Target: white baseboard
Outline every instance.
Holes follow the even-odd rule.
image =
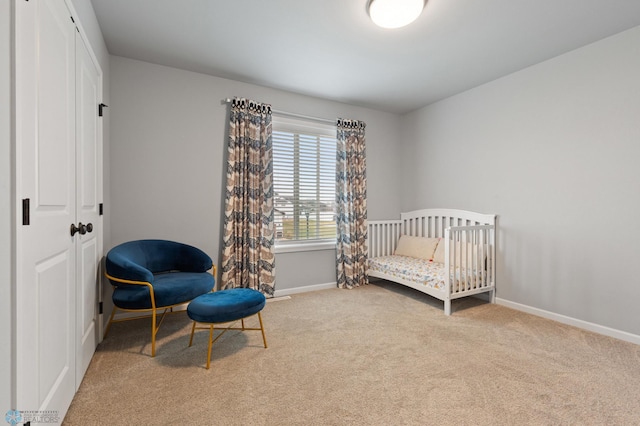
[[[277,296],[279,297],[273,296],[275,297],[267,298],[266,301],[267,303],[274,302],[282,301],[286,300],[290,300],[292,298],[289,296]]]
[[[294,294],[303,293],[313,291],[329,289],[336,288],[337,284],[338,283],[334,282],[329,283],[319,284],[279,290],[277,288],[274,293],[274,297],[278,297],[287,296]]]
[[[552,320],[607,336],[640,345],[640,336],[634,334],[574,318],[533,307],[510,301],[496,297],[496,303],[513,309]]]

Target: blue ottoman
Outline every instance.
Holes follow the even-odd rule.
[[[264,347],[267,348],[267,344],[262,320],[260,312],[266,304],[265,296],[258,291],[247,288],[234,288],[200,295],[190,302],[187,309],[187,314],[193,321],[189,348],[192,344],[195,329],[209,329],[209,341],[206,369],[210,368],[211,351],[213,343],[217,340],[228,330],[261,330],[263,339]],[[227,327],[213,340],[214,325],[241,320],[241,327]],[[259,317],[260,328],[247,328],[244,323],[244,319],[255,314]],[[207,326],[197,327],[197,323],[209,324]]]

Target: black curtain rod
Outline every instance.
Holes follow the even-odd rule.
[[[317,117],[310,116],[289,112],[278,110],[272,108],[272,113],[279,115],[283,115],[291,117],[305,119],[320,122],[327,123],[335,125],[338,120],[333,120]],[[232,102],[232,99],[227,98],[223,101],[228,104]]]

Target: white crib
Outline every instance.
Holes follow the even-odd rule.
[[[444,301],[444,311],[446,315],[451,315],[451,300],[488,292],[491,303],[495,303],[496,247],[496,215],[478,213],[452,209],[424,209],[401,214],[400,220],[377,220],[368,222],[368,238],[369,276],[384,279],[402,284]],[[439,239],[438,245],[444,243],[444,263],[437,263],[432,260],[409,258],[394,255],[401,235]],[[408,274],[410,268],[414,275]]]

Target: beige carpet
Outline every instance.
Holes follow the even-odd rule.
[[[444,316],[441,302],[397,284],[381,283],[352,290],[328,290],[295,295],[289,300],[269,302],[263,312],[269,348],[264,350],[259,332],[228,332],[214,345],[211,370],[205,369],[207,331],[197,333],[193,347],[188,348],[190,323],[185,313],[170,316],[160,331],[156,358],[150,358],[149,323],[145,320],[116,324],[96,353],[64,421],[69,425],[627,425],[640,424],[640,346],[609,338],[474,299],[454,302],[452,317]]]

